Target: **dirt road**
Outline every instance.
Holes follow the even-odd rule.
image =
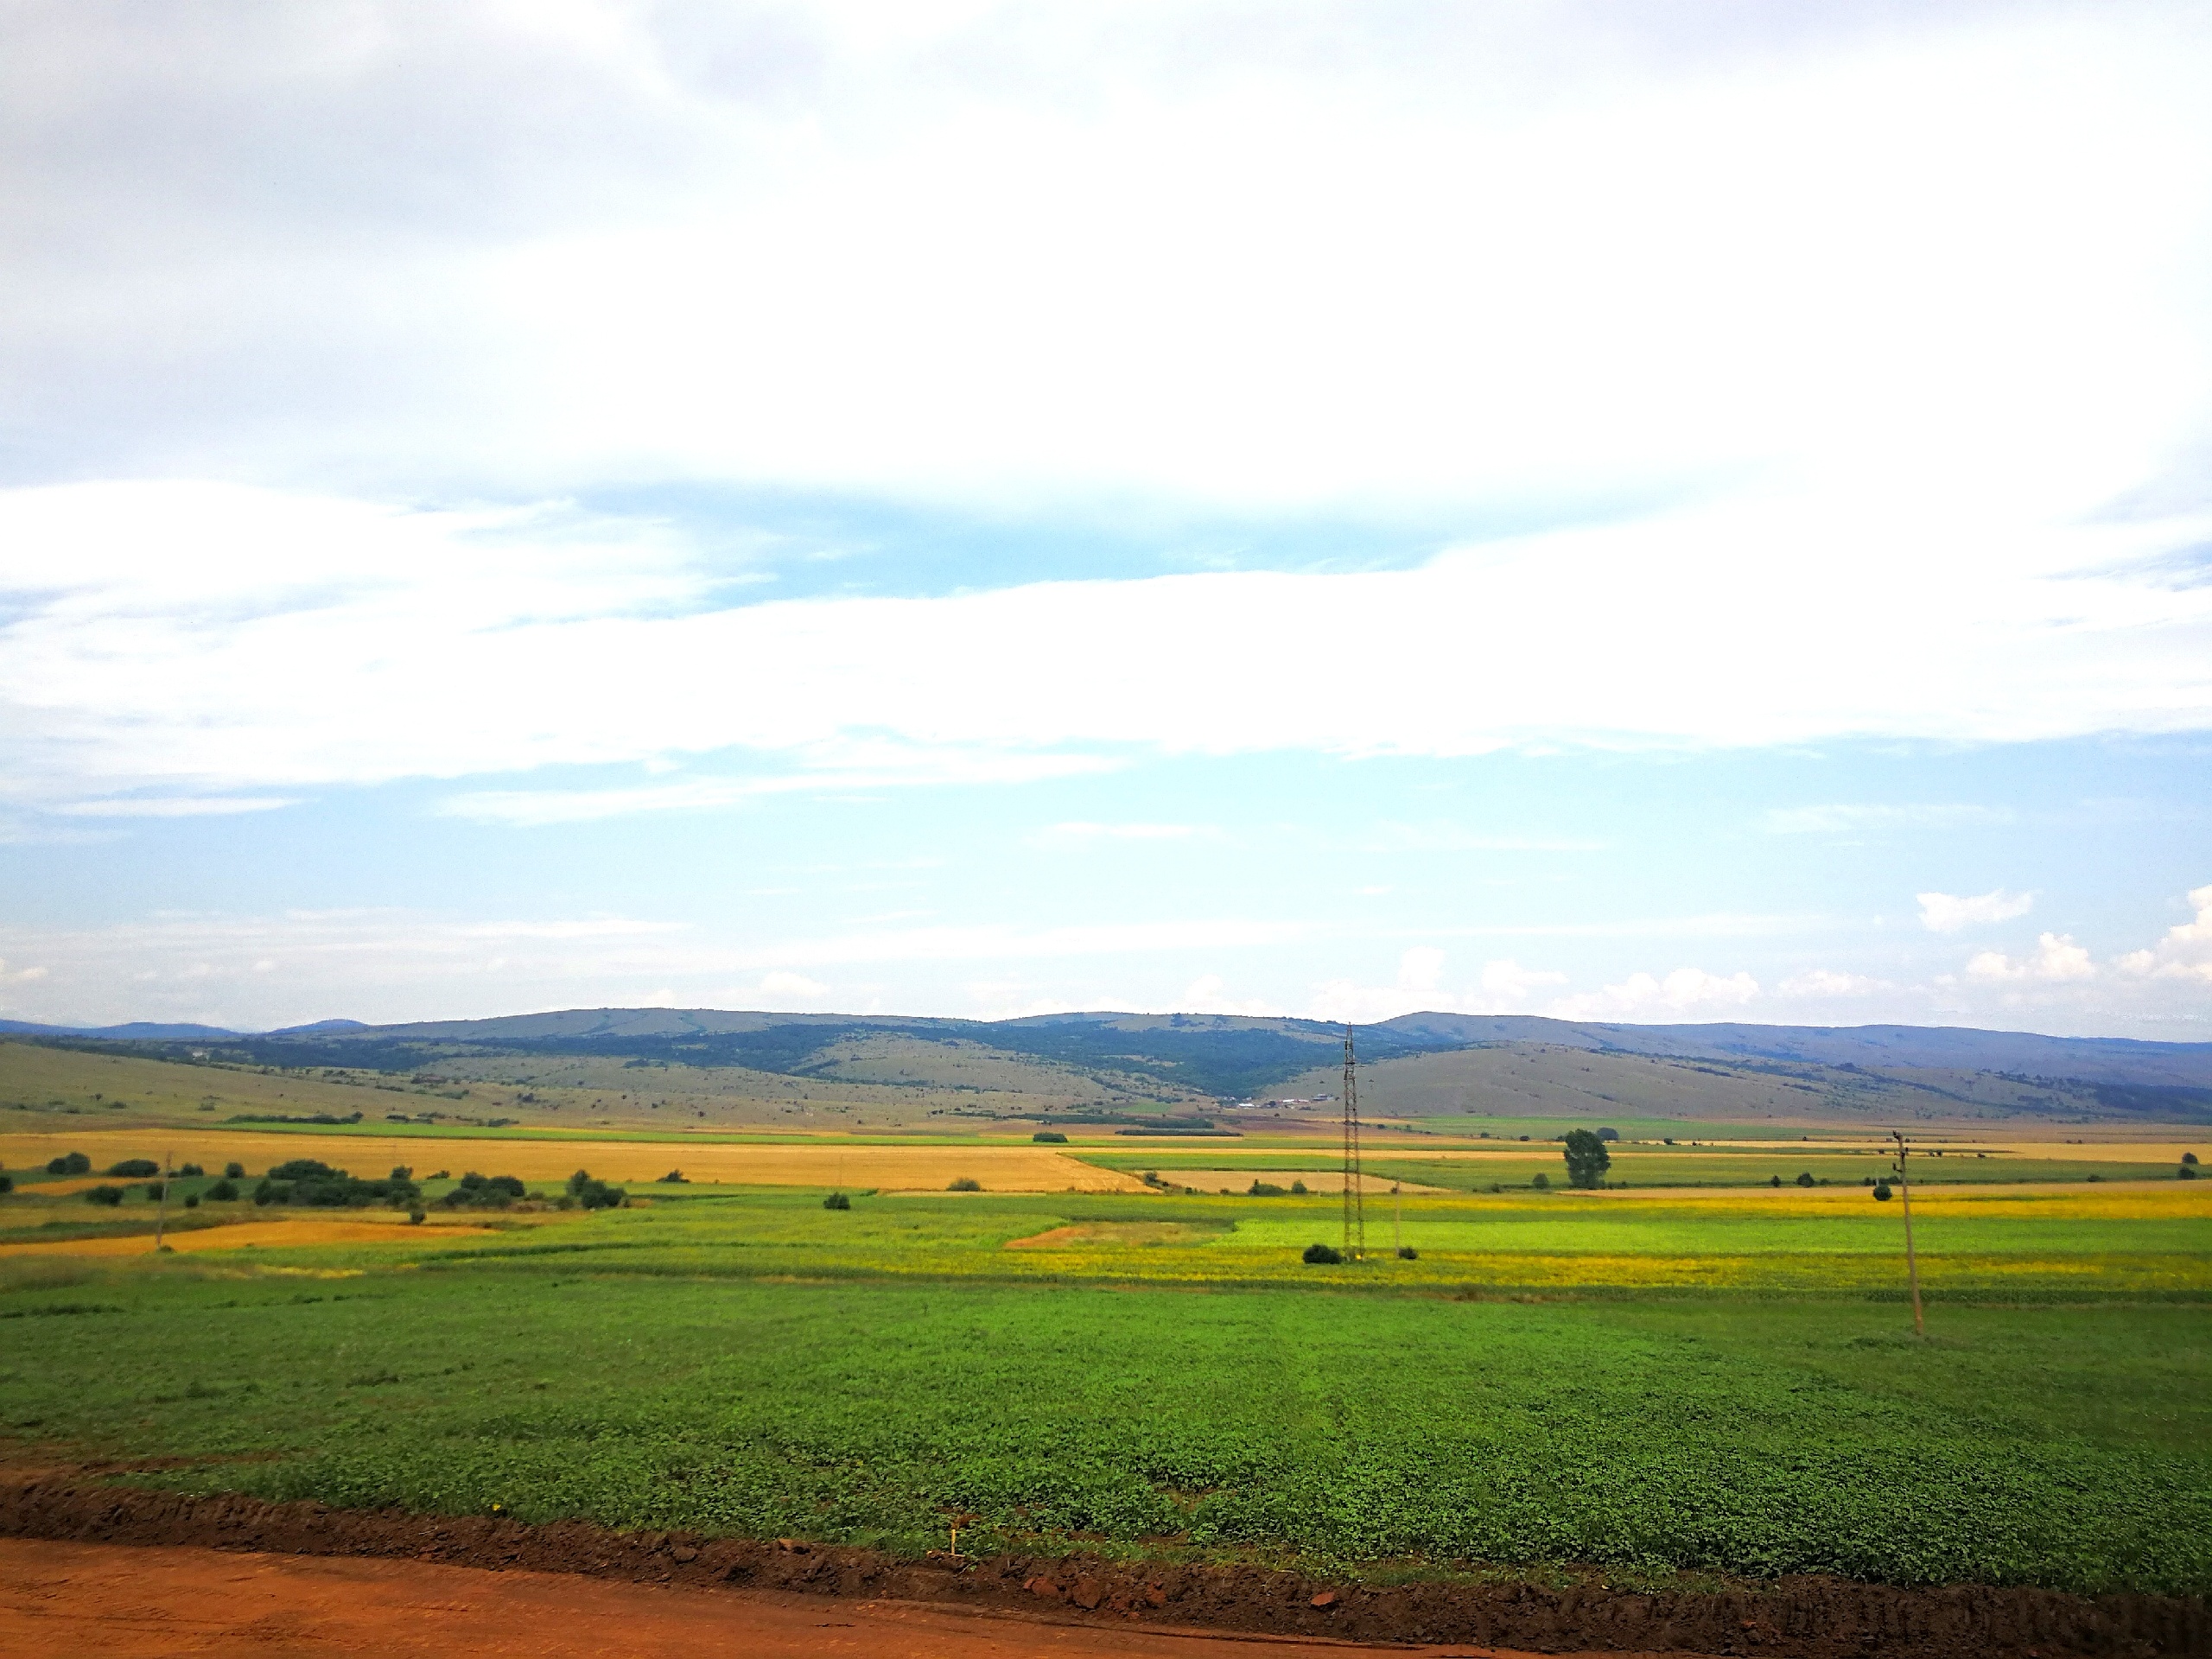
[[[449,1659],[455,1654],[575,1659],[696,1659],[724,1653],[754,1659],[864,1654],[874,1659],[1340,1659],[1362,1654],[1502,1656],[1510,1650],[1475,1647],[1380,1648],[1328,1642],[1044,1623],[889,1600],[845,1600],[783,1592],[616,1583],[570,1574],[461,1567],[416,1561],[283,1555],[181,1546],[137,1546],[0,1538],[0,1659],[92,1653],[144,1659],[249,1653],[276,1659],[364,1655]]]

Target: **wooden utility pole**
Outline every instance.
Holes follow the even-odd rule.
[[[1924,1319],[1916,1270],[1907,1166],[1909,1143],[1903,1131],[1892,1131],[1897,1147],[1895,1165],[1898,1176],[1904,1217],[1908,1272],[1916,1335],[1924,1338]]]
[[[171,1165],[174,1153],[165,1152],[160,1196],[158,1202],[156,1231],[155,1240],[155,1253],[161,1253],[163,1248],[167,1197],[171,1182]]]

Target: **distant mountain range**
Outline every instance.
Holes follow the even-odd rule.
[[[1909,1026],[1827,1027],[1730,1024],[1655,1026],[1567,1021],[1534,1016],[1415,1014],[1354,1028],[1376,1109],[1411,1116],[1579,1109],[1824,1115],[1989,1113],[2212,1122],[2212,1046]],[[0,1022],[0,1034],[130,1045],[178,1058],[181,1049],[257,1065],[416,1072],[462,1058],[592,1058],[869,1084],[876,1058],[899,1047],[901,1079],[918,1080],[913,1053],[990,1051],[1046,1087],[1073,1075],[1161,1104],[1231,1106],[1287,1087],[1322,1093],[1340,1052],[1343,1027],[1300,1019],[1089,1012],[993,1020],[652,1007],[576,1009],[488,1019],[375,1026],[337,1019],[259,1034],[152,1022],[84,1029]]]
[[[330,1020],[260,1033],[244,1033],[226,1028],[189,1023],[166,1024],[140,1021],[105,1027],[66,1027],[0,1020],[0,1035],[92,1038],[111,1040],[188,1040],[204,1039],[231,1039],[251,1035],[275,1037],[327,1033],[363,1031],[371,1029],[361,1022],[347,1020]]]

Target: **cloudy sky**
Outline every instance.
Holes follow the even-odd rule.
[[[0,0],[0,1016],[53,1021],[393,1020],[639,1002],[986,1015],[1098,1007],[1376,1017],[1420,1008],[1841,1024],[1892,1020],[2212,1040],[2212,11],[2193,3],[1744,5],[1739,0],[776,5],[556,0]]]

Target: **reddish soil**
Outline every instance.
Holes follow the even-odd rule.
[[[433,1517],[107,1487],[90,1470],[17,1471],[0,1484],[0,1536],[54,1542],[0,1546],[0,1653],[99,1650],[159,1653],[410,1651],[416,1628],[443,1654],[457,1641],[482,1652],[672,1654],[712,1631],[758,1654],[849,1650],[982,1658],[1003,1653],[1252,1654],[1255,1637],[1295,1653],[1370,1644],[1430,1644],[1428,1651],[1580,1650],[1965,1659],[1965,1656],[2212,1655],[2212,1611],[2201,1600],[2128,1595],[2094,1599],[1983,1586],[1902,1589],[1813,1578],[1784,1579],[1757,1591],[1638,1594],[1589,1586],[1557,1590],[1528,1584],[1340,1586],[1255,1567],[997,1557],[898,1561],[858,1549],[654,1533],[617,1534],[576,1522],[534,1527],[493,1517]],[[105,1548],[54,1554],[54,1543]]]
[[[142,1659],[250,1653],[269,1656],[364,1655],[449,1659],[457,1653],[552,1659],[696,1659],[702,1654],[739,1652],[753,1659],[866,1654],[874,1659],[1027,1659],[1046,1653],[1069,1659],[1336,1659],[1363,1654],[1501,1655],[1497,1649],[1372,1648],[1287,1638],[1212,1636],[1141,1626],[1103,1629],[896,1601],[833,1601],[797,1592],[619,1583],[569,1574],[355,1558],[305,1557],[207,1548],[0,1540],[0,1659],[96,1652]]]

